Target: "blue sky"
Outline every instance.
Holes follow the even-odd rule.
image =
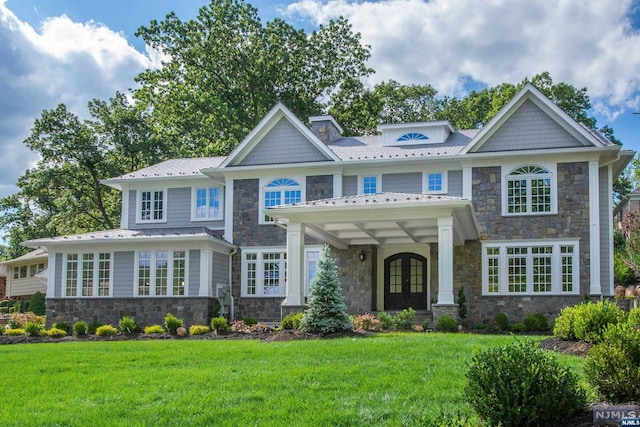
[[[599,126],[610,125],[626,148],[640,151],[640,115],[630,114],[640,110],[640,0],[555,0],[508,1],[504,0],[274,0],[252,0],[263,21],[278,17],[308,31],[341,15],[346,16],[372,50],[370,64],[377,72],[366,82],[371,85],[383,80],[394,79],[403,83],[432,84],[441,94],[462,96],[470,90],[507,82],[515,83],[544,71],[549,71],[556,82],[562,81],[588,89]],[[194,19],[199,8],[210,2],[203,0],[120,0],[100,1],[74,0],[0,0],[0,144],[3,154],[3,166],[0,170],[0,198],[14,192],[16,179],[37,162],[37,157],[22,145],[33,122],[44,109],[51,109],[61,102],[82,117],[87,117],[86,103],[93,98],[108,99],[118,90],[125,91],[134,86],[133,77],[148,67],[153,67],[157,59],[134,34],[137,28],[174,10],[181,20]]]

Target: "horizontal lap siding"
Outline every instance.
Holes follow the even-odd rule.
[[[614,244],[611,240],[612,220],[612,215],[610,210],[609,201],[611,197],[608,173],[608,167],[604,167],[599,169],[599,197],[600,207],[599,211],[600,217],[600,268],[602,293],[605,295],[611,295],[611,276],[610,253],[610,245]]]
[[[115,297],[130,297],[133,295],[134,283],[134,270],[135,256],[133,251],[127,251],[123,252],[114,252],[113,278],[112,282],[113,290],[112,295]]]
[[[383,174],[382,177],[382,192],[410,193],[421,194],[422,192],[422,173],[418,172],[411,173],[405,173]]]
[[[214,252],[213,256],[212,273],[212,281],[215,290],[215,285],[220,284],[229,284],[229,263],[228,256],[220,253]]]
[[[201,261],[201,250],[190,250],[189,252],[188,281],[188,295],[193,297],[199,295],[199,290],[201,283],[200,273]]]
[[[462,170],[455,170],[453,171],[448,171],[448,177],[447,175],[448,183],[448,187],[447,192],[449,196],[456,197],[463,197],[463,185]]]
[[[357,176],[353,175],[354,176],[344,176],[343,179],[343,196],[352,196],[357,195]]]

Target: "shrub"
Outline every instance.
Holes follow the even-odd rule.
[[[458,332],[458,326],[456,321],[451,315],[445,315],[438,318],[435,327],[435,331],[440,332]]]
[[[461,287],[458,292],[458,307],[459,305],[458,314],[460,318],[461,319],[465,319],[467,314],[466,297],[465,293],[464,292],[464,286],[461,286]]]
[[[496,314],[493,320],[498,326],[502,331],[508,331],[509,329],[509,321],[508,316],[504,313],[500,313]]]
[[[396,330],[411,330],[413,327],[413,323],[415,316],[415,310],[410,307],[401,311],[396,314],[393,319],[393,323]]]
[[[88,323],[87,332],[90,335],[94,335],[97,333],[97,329],[103,325],[101,322],[94,321],[89,324]]]
[[[103,325],[97,328],[96,331],[96,335],[99,336],[112,336],[117,334],[117,329],[111,325],[107,324],[108,325]]]
[[[609,301],[581,304],[577,306],[577,310],[575,314],[573,328],[575,336],[578,340],[582,340],[596,344],[600,342],[606,329],[609,324],[616,324],[625,320],[625,313],[614,303]]]
[[[533,313],[525,316],[523,323],[524,329],[528,331],[545,331],[549,329],[549,324],[547,318],[541,313]]]
[[[552,353],[543,351],[527,341],[516,340],[515,342],[475,353],[472,358],[464,392],[467,401],[483,419],[492,425],[515,426],[535,426],[552,425],[584,409],[586,405],[586,398],[583,390],[578,387],[578,378],[567,368],[560,365]]]
[[[45,301],[45,297],[40,291],[36,291],[31,297],[29,303],[29,310],[38,315],[42,316],[46,314]]]
[[[79,321],[73,324],[73,331],[74,335],[79,336],[83,336],[88,334],[88,326],[86,322],[84,321]]]
[[[523,323],[515,323],[510,326],[510,331],[514,333],[519,333],[523,332],[526,328],[525,324]]]
[[[52,324],[52,328],[54,328],[59,329],[65,331],[68,335],[71,331],[70,326],[68,322],[63,322],[55,322]]]
[[[359,330],[363,331],[368,330],[376,331],[381,329],[380,325],[380,321],[374,315],[370,313],[366,313],[356,317],[353,321],[353,325],[355,330]]]
[[[167,313],[167,314],[164,319],[165,326],[168,332],[172,333],[170,334],[175,334],[177,329],[180,327],[184,327],[184,323],[182,319],[179,319],[171,314],[172,313]]]
[[[11,328],[20,328],[24,329],[28,322],[36,323],[40,325],[45,325],[45,317],[39,316],[32,312],[27,312],[25,313],[14,313],[12,314],[8,323]]]
[[[10,336],[18,336],[25,335],[25,330],[22,328],[10,328],[6,330],[6,334]]]
[[[392,329],[394,324],[393,319],[393,317],[389,314],[383,311],[379,313],[378,314],[378,319],[380,322],[380,327],[384,330],[388,330]]]
[[[144,333],[147,334],[161,334],[165,332],[164,328],[160,325],[156,324],[152,325],[151,325],[144,328]]]
[[[422,324],[423,330],[425,331],[431,328],[431,321],[429,319],[425,319]]]
[[[299,329],[301,320],[303,315],[302,311],[294,314],[293,313],[288,315],[283,318],[282,323],[281,325],[283,329],[288,330]]]
[[[241,318],[241,319],[246,325],[250,327],[258,323],[256,319],[254,317],[246,316],[244,317]]]
[[[27,335],[36,337],[37,336],[41,336],[45,335],[45,331],[44,327],[40,324],[35,322],[27,322],[26,326],[25,326],[24,330]]]
[[[479,322],[481,323],[476,324],[475,328],[479,330],[484,330],[488,327],[487,326],[485,323]]]
[[[243,320],[236,320],[232,322],[230,326],[230,330],[233,332],[245,333],[249,333],[250,331],[249,327],[245,324]]]
[[[564,308],[560,311],[559,315],[554,321],[553,331],[553,335],[561,339],[566,340],[576,340],[574,329],[574,321],[577,310],[577,306],[569,306]]]
[[[126,334],[133,334],[138,332],[139,328],[136,322],[133,318],[127,316],[123,316],[120,320],[119,323],[119,327],[120,331]]]
[[[53,327],[46,331],[46,335],[50,337],[63,337],[67,336],[67,331],[54,327]]]
[[[212,330],[217,333],[229,331],[230,329],[227,319],[225,317],[219,316],[220,317],[215,317],[211,319],[210,325]]]
[[[0,325],[0,335],[3,335],[5,333],[6,329],[4,325]]]
[[[592,347],[587,356],[584,370],[586,378],[596,389],[602,398],[613,403],[621,403],[629,401],[640,401],[640,332],[628,323],[610,324],[605,332],[601,343]]]
[[[640,307],[632,309],[628,314],[627,321],[627,323],[633,327],[640,327]]]
[[[189,334],[192,335],[201,335],[209,332],[210,330],[209,326],[203,325],[192,325],[189,329]]]
[[[318,268],[310,286],[310,294],[308,300],[308,307],[303,316],[300,327],[303,330],[314,333],[328,333],[351,330],[353,325],[346,311],[341,286],[336,264],[330,256],[330,250],[328,245],[324,245],[318,263]]]

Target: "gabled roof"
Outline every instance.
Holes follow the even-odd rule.
[[[556,105],[534,86],[530,83],[526,83],[520,91],[483,127],[468,145],[460,154],[465,154],[477,151],[527,100],[531,101],[580,142],[583,146],[604,147],[612,144],[601,135],[596,132],[577,122]]]
[[[5,261],[0,264],[6,265],[23,264],[27,264],[35,262],[40,261],[48,260],[48,252],[44,249],[37,249],[14,259]]]
[[[287,120],[312,144],[330,160],[338,161],[339,159],[327,146],[314,135],[309,128],[302,123],[283,103],[278,102],[260,122],[220,165],[220,169],[239,164],[257,145],[279,121],[283,118]]]

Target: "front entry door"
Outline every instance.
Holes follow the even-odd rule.
[[[414,309],[427,309],[427,259],[420,255],[412,253],[400,253],[388,257],[384,262],[384,285],[385,289],[384,302],[384,306],[385,310],[401,310],[410,307]]]

